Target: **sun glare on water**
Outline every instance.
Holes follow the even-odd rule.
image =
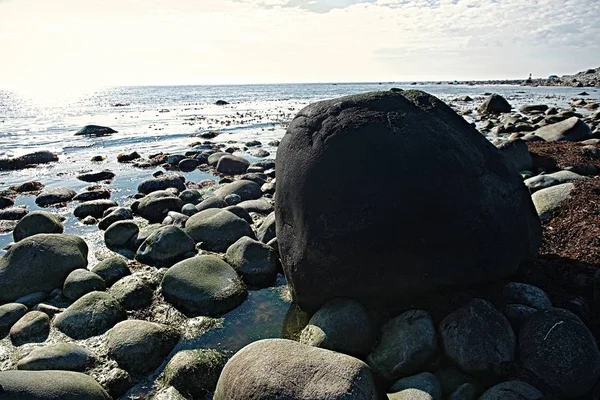
[[[101,89],[101,86],[95,86],[87,84],[83,84],[72,82],[66,82],[34,82],[16,85],[8,89],[13,92],[20,98],[34,106],[46,108],[59,107],[64,107],[75,103]]]

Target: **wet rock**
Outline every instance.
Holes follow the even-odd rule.
[[[69,274],[64,283],[62,292],[65,297],[73,301],[74,301],[86,294],[95,291],[103,291],[106,289],[106,285],[103,279],[95,273],[86,269],[77,269]]]
[[[11,220],[18,221],[25,217],[25,216],[29,214],[29,210],[25,208],[17,207],[10,207],[12,208],[8,208],[0,210],[0,219],[3,220]]]
[[[97,189],[93,190],[90,190],[79,193],[72,199],[75,201],[85,202],[88,201],[105,199],[109,199],[111,195],[110,191],[103,189]]]
[[[241,197],[242,201],[258,199],[262,196],[262,191],[260,190],[260,186],[253,182],[245,180],[240,180],[228,184],[218,189],[214,193],[214,195],[224,199],[228,195],[232,194],[236,194]]]
[[[197,243],[202,243],[202,248],[212,251],[223,252],[230,246],[243,236],[247,236],[251,238],[255,237],[251,227],[247,222],[231,212],[219,209],[209,209],[200,212],[190,217],[186,224],[185,232]]]
[[[227,205],[236,205],[243,201],[240,199],[242,198],[238,195],[236,194],[230,194],[225,197],[224,200]]]
[[[138,320],[129,320],[118,323],[106,335],[107,340],[108,354],[111,358],[115,359],[121,368],[133,374],[142,374],[150,372],[156,369],[175,346],[179,340],[179,334],[168,326],[156,323]]]
[[[138,192],[148,194],[156,191],[165,190],[169,188],[174,188],[181,192],[182,191],[186,190],[185,183],[185,178],[179,175],[175,174],[163,174],[163,175],[145,180],[141,182],[138,186]]]
[[[97,218],[101,218],[106,210],[110,208],[118,206],[118,204],[114,201],[106,199],[102,199],[100,200],[94,200],[82,203],[74,209],[74,216],[77,218],[82,219],[88,216],[91,216]]]
[[[366,309],[357,301],[350,299],[334,299],[323,306],[313,315],[307,325],[302,331],[299,338],[300,343],[322,348],[364,359],[372,350],[376,338],[372,323]]]
[[[41,302],[42,302],[48,298],[48,294],[49,293],[40,291],[41,292],[36,292],[30,293],[15,300],[16,301],[13,302],[22,304],[29,308],[33,307],[37,304]]]
[[[251,155],[255,157],[262,158],[268,157],[272,154],[268,151],[263,149],[258,149],[256,150],[251,152]]]
[[[37,205],[41,207],[45,207],[56,204],[66,203],[72,200],[76,196],[76,192],[68,188],[63,187],[61,188],[44,189],[36,198],[35,201]]]
[[[215,389],[221,372],[226,362],[226,357],[221,353],[215,350],[209,349],[198,349],[196,350],[186,350],[178,352],[169,362],[165,368],[164,373],[164,383],[175,388],[180,392],[194,398],[204,398],[210,395]]]
[[[138,234],[140,228],[133,221],[127,220],[125,221],[118,221],[112,224],[104,233],[104,240],[107,247],[113,249],[130,248]]]
[[[540,219],[545,220],[549,219],[554,211],[564,203],[570,199],[571,193],[575,188],[574,183],[566,183],[547,188],[537,191],[532,195],[532,199]]]
[[[524,113],[535,113],[537,112],[542,113],[548,110],[550,108],[546,105],[542,104],[529,104],[521,106],[519,110]]]
[[[532,166],[532,158],[528,150],[526,143],[520,139],[516,139],[504,143],[498,146],[498,150],[517,171],[530,170]]]
[[[109,127],[100,126],[96,125],[86,125],[74,134],[77,136],[103,136],[110,135],[114,133],[119,133],[113,129]]]
[[[0,339],[4,338],[9,332],[11,327],[27,313],[28,309],[25,305],[18,303],[9,303],[0,306]]]
[[[250,164],[247,160],[241,157],[230,155],[223,155],[219,160],[216,167],[217,172],[228,175],[237,175],[245,173],[248,168]]]
[[[91,271],[95,273],[101,277],[105,282],[107,287],[111,286],[116,282],[126,276],[130,275],[131,273],[124,258],[120,256],[112,256],[102,261],[95,266]]]
[[[375,375],[380,377],[390,384],[401,377],[420,371],[427,364],[437,351],[437,336],[431,317],[427,312],[420,310],[413,310],[404,313],[386,323],[382,329],[381,337],[377,346],[367,358],[367,362]]]
[[[13,190],[18,193],[26,193],[37,192],[43,189],[45,185],[38,181],[29,181],[21,184],[15,185],[10,187],[11,190]]]
[[[221,198],[216,196],[212,196],[207,198],[203,200],[198,204],[195,207],[198,212],[210,209],[217,209],[226,207],[228,204]]]
[[[191,203],[188,203],[183,206],[181,210],[182,214],[186,215],[187,216],[191,216],[197,213],[198,211],[195,205]]]
[[[276,259],[273,249],[266,245],[247,236],[244,236],[239,239],[227,249],[225,257],[226,262],[234,268],[242,277],[246,284],[252,287],[266,287],[274,284],[277,276]]]
[[[0,171],[5,170],[17,170],[29,167],[34,165],[41,164],[45,164],[58,161],[58,156],[52,152],[46,151],[39,151],[35,152],[14,158],[9,159],[5,158],[0,160]]]
[[[221,100],[217,100],[215,103],[215,105],[224,106],[224,105],[228,105],[229,103],[227,101]]]
[[[545,396],[538,390],[534,387],[524,382],[518,381],[507,381],[494,386],[485,392],[478,400],[539,400],[545,399]]]
[[[115,283],[110,289],[108,293],[112,296],[127,310],[136,310],[141,309],[150,305],[154,294],[154,289],[151,283],[144,279],[141,275],[135,274],[137,275],[126,276]]]
[[[512,108],[508,101],[500,95],[496,94],[492,94],[479,106],[478,111],[481,114],[495,114],[510,113]]]
[[[127,318],[126,312],[118,302],[111,296],[104,292],[92,292],[85,295],[76,301],[63,312],[55,317],[53,323],[57,329],[74,339],[83,339],[102,334],[119,322]]]
[[[190,203],[194,205],[196,205],[202,201],[202,195],[198,190],[192,189],[188,189],[180,193],[179,197],[185,204]]]
[[[475,283],[510,276],[516,272],[521,262],[537,252],[541,242],[541,229],[522,179],[492,144],[473,127],[438,99],[419,91],[389,92],[363,94],[311,104],[292,121],[278,149],[275,206],[281,259],[294,300],[303,308],[312,311],[329,299],[336,297],[352,297],[369,306],[435,289],[442,285]],[[377,173],[364,169],[353,170],[352,174],[340,173],[340,156],[349,165],[377,165]],[[390,196],[389,182],[396,180],[402,175],[402,195]],[[373,158],[365,157],[364,148],[372,149]],[[423,159],[425,155],[429,161],[424,168]],[[380,157],[383,153],[394,157]]]
[[[191,158],[187,158],[182,160],[177,164],[180,170],[184,172],[189,172],[193,171],[197,168],[199,164],[199,160]]]
[[[69,343],[57,343],[34,349],[17,363],[17,369],[22,370],[33,370],[37,371],[46,370],[56,370],[75,371],[82,372],[95,363],[97,359],[93,353],[85,348],[75,344]]]
[[[39,233],[63,233],[63,227],[59,218],[53,214],[42,211],[34,211],[23,217],[16,226],[13,232],[13,237],[15,242],[19,242],[21,240]]]
[[[164,298],[187,315],[193,316],[197,315],[212,316],[217,316],[227,312],[239,306],[246,299],[247,291],[233,268],[220,259],[214,256],[198,256],[180,262],[171,267],[164,276],[161,286]]]
[[[102,218],[99,223],[98,226],[99,229],[104,230],[108,229],[113,223],[120,221],[129,220],[133,219],[133,214],[131,209],[123,207],[118,207]]]
[[[24,239],[12,246],[0,260],[0,301],[9,302],[27,294],[37,291],[49,292],[56,288],[61,288],[68,274],[77,268],[86,268],[87,264],[88,247],[81,238],[62,234],[38,234]]]
[[[279,140],[273,140],[268,143],[268,146],[276,147],[279,146],[280,142]]]
[[[572,117],[563,121],[551,124],[540,128],[534,132],[535,135],[542,138],[548,142],[576,141],[580,141],[588,139],[592,137],[591,131],[588,125],[577,117]]]
[[[261,214],[268,214],[274,211],[274,208],[271,202],[261,198],[262,199],[244,201],[236,205],[242,208],[249,212]]]
[[[110,400],[110,396],[106,392],[95,380],[86,374],[69,371],[4,371],[0,373],[0,387],[2,387],[2,398],[14,400],[44,400],[48,399],[73,400]]]
[[[390,400],[397,399],[404,399],[408,400],[417,399],[442,400],[442,392],[440,384],[434,374],[428,372],[424,372],[419,374],[398,380],[388,391],[388,397]],[[411,391],[418,391],[423,394],[411,393]]]
[[[523,369],[534,376],[555,394],[564,398],[569,398],[583,395],[591,389],[597,381],[600,375],[600,353],[595,339],[589,330],[575,314],[563,309],[551,308],[536,313],[527,320],[521,329],[519,336],[519,345],[520,361]]]
[[[78,175],[76,179],[86,182],[112,181],[116,175],[111,171],[106,170],[104,171],[88,173]]]
[[[14,201],[11,199],[7,197],[0,196],[0,209],[4,209],[10,207],[11,207],[14,205]]]
[[[216,152],[214,153],[209,155],[208,159],[207,160],[208,165],[211,166],[216,167],[221,157],[227,156],[230,154],[227,152]]]
[[[180,228],[184,228],[186,223],[189,218],[190,217],[186,215],[178,212],[173,211],[169,211],[167,215],[163,221],[162,220],[162,225],[173,225]]]
[[[157,191],[141,199],[138,207],[136,213],[149,221],[149,222],[154,223],[161,222],[167,215],[169,211],[180,211],[184,204],[180,198],[167,191]]]
[[[262,223],[258,228],[257,233],[257,237],[261,242],[266,243],[276,237],[276,224],[275,213],[271,213],[264,219]]]
[[[12,344],[18,346],[28,343],[44,342],[48,338],[50,327],[50,318],[46,314],[39,311],[30,311],[17,321],[11,328],[9,334]]]
[[[516,339],[511,326],[507,319],[488,302],[481,299],[474,299],[465,306],[447,316],[440,324],[440,335],[445,354],[464,371],[473,375],[484,374],[493,374],[502,375],[507,373],[512,363],[515,359]]]
[[[121,163],[125,163],[133,161],[142,157],[135,151],[134,152],[127,154],[125,154],[121,153],[117,155],[117,162]]]
[[[283,339],[269,339],[252,343],[235,354],[227,363],[219,379],[213,400],[264,400],[277,398],[294,399],[301,399],[305,398],[339,400],[343,399],[366,400],[374,400],[378,398],[374,382],[368,367],[361,361],[349,356]]]
[[[142,244],[137,251],[136,255],[136,259],[143,263],[154,266],[169,266],[177,262],[194,255],[195,243],[183,230],[176,226],[171,225],[159,229],[151,234]]]

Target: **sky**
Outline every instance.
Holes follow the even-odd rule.
[[[251,83],[422,81],[520,78],[567,74],[600,66],[600,1],[595,0],[127,0],[0,0],[0,87],[79,87],[113,85],[226,84]]]

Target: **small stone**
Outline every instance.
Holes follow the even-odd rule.
[[[25,305],[18,303],[11,303],[0,306],[0,339],[4,338],[9,332],[11,327],[27,313],[28,309]]]
[[[126,276],[131,274],[131,272],[127,266],[127,262],[123,257],[119,256],[112,256],[102,261],[95,266],[91,271],[95,273],[101,277],[105,282],[107,287],[109,287],[122,278]]]
[[[214,392],[221,372],[226,362],[226,357],[221,353],[215,350],[207,349],[199,349],[195,350],[186,350],[178,352],[169,362],[165,368],[164,373],[164,383],[174,387],[180,392],[194,398],[203,398]]]
[[[47,314],[37,311],[30,311],[15,323],[11,328],[9,334],[11,341],[16,347],[28,343],[44,342],[48,336],[50,328],[50,320]]]
[[[103,279],[95,273],[86,269],[77,269],[68,275],[63,286],[63,295],[67,298],[73,301],[88,293],[95,291],[103,291],[106,289],[106,285]]]
[[[104,233],[104,240],[108,248],[113,248],[117,249],[122,248],[129,248],[133,240],[138,236],[139,228],[135,222],[127,220],[123,221],[118,221],[112,224]]]
[[[109,294],[115,298],[126,310],[136,310],[141,309],[150,305],[154,294],[154,291],[151,284],[138,275],[130,275],[121,279],[114,284],[109,291]]]
[[[274,284],[277,276],[276,259],[273,249],[266,245],[247,236],[244,236],[239,239],[227,249],[225,259],[242,277],[247,284],[252,287],[266,287]]]

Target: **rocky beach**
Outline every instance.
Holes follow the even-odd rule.
[[[384,84],[319,86],[312,95],[305,85],[290,89],[258,89],[237,99],[225,96],[223,87],[202,102],[191,102],[199,88],[184,88],[161,106],[155,89],[142,89],[155,102],[143,106],[130,89],[99,96],[78,113],[40,114],[3,108],[0,173],[0,399],[214,399],[218,400],[315,399],[397,400],[600,399],[600,103],[600,71],[588,69],[579,74],[516,86],[454,84],[413,86]]]

